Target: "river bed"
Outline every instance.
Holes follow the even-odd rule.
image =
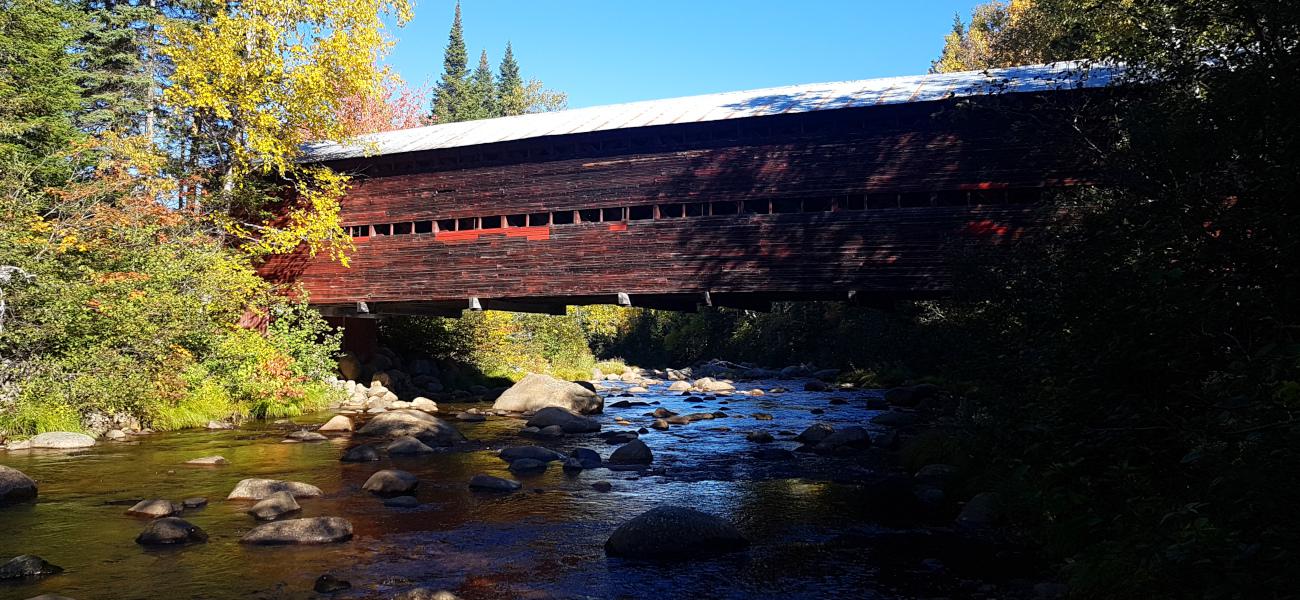
[[[793,392],[692,401],[660,384],[633,398],[608,397],[604,414],[596,416],[605,430],[634,430],[652,423],[644,413],[659,407],[682,413],[723,410],[730,416],[642,434],[656,458],[647,472],[595,469],[567,475],[556,463],[537,475],[513,475],[495,454],[505,446],[537,444],[565,452],[582,445],[606,456],[616,448],[593,434],[570,435],[551,443],[518,437],[522,419],[492,416],[480,423],[450,421],[475,444],[455,451],[366,463],[340,463],[343,450],[359,441],[344,433],[316,443],[282,443],[292,424],[253,424],[237,430],[170,432],[102,443],[84,451],[0,451],[0,463],[23,471],[40,483],[37,502],[0,507],[0,559],[32,553],[66,569],[62,574],[35,581],[0,582],[0,598],[22,599],[49,592],[84,600],[103,598],[389,598],[418,587],[450,590],[463,598],[834,598],[997,597],[996,586],[964,564],[941,529],[896,522],[876,489],[883,478],[898,478],[882,450],[835,458],[804,453],[777,457],[770,449],[796,449],[792,436],[815,422],[872,427],[866,401],[878,391]],[[690,507],[728,518],[754,543],[749,551],[717,559],[661,564],[605,558],[602,544],[618,525],[650,508],[668,503]],[[301,517],[338,516],[351,520],[356,536],[349,542],[321,546],[261,547],[239,544],[239,538],[257,524],[245,511],[251,503],[224,500],[237,481],[252,477],[301,481],[323,488],[324,497],[303,499]],[[161,549],[143,548],[133,542],[147,521],[124,514],[131,501],[144,498],[180,499],[205,496],[211,503],[181,516],[209,533],[208,543]],[[420,477],[418,508],[390,508],[360,487],[371,474],[383,468],[403,469]],[[506,495],[471,492],[466,483],[476,472],[520,480],[524,490]],[[313,581],[324,572],[352,582],[353,589],[327,596],[312,592]],[[231,464],[218,467],[188,467],[184,461],[210,455],[223,455]],[[767,381],[740,383],[740,389],[802,388],[801,382]],[[746,432],[772,432],[777,441],[760,445],[745,439]],[[332,415],[325,413],[294,418],[298,425],[320,425]],[[651,407],[609,408],[617,399],[651,402]],[[440,404],[445,419],[472,405]],[[612,492],[591,489],[595,481],[610,481]],[[627,418],[633,426],[616,425],[615,417]],[[752,418],[759,412],[772,415],[771,421]]]

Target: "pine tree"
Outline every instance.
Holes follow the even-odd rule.
[[[464,120],[490,118],[501,116],[497,111],[494,82],[487,54],[485,50],[481,52],[479,63],[473,74],[466,99],[465,116]]]
[[[505,53],[500,65],[496,88],[496,107],[500,115],[505,116],[524,114],[527,109],[524,84],[520,75],[519,66],[513,54],[512,46],[508,41]]]
[[[78,135],[71,118],[78,105],[78,93],[70,49],[79,33],[79,14],[52,0],[10,0],[0,12],[0,197],[27,189],[38,189],[46,185],[57,185],[69,174],[70,164],[61,158]]]
[[[155,20],[159,18],[158,10],[143,0],[82,0],[80,8],[86,15],[86,27],[80,42],[78,67],[81,72],[79,84],[82,89],[82,108],[77,117],[78,126],[91,133],[101,133],[110,130],[123,133],[138,133],[150,128],[153,105],[153,78],[151,58],[154,52]]]
[[[468,86],[467,55],[463,35],[460,3],[456,4],[453,23],[449,35],[449,41],[444,54],[444,72],[435,89],[435,96],[433,102],[432,113],[437,123],[446,123],[465,120],[465,98]]]

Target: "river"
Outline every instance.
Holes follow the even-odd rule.
[[[284,433],[301,425],[324,423],[331,414],[305,415],[291,424],[253,424],[237,430],[158,433],[80,451],[0,451],[0,463],[23,471],[40,483],[39,501],[0,507],[0,559],[32,553],[66,569],[62,574],[35,581],[0,582],[0,598],[26,598],[49,592],[83,600],[103,598],[314,598],[313,581],[327,571],[354,585],[337,598],[388,598],[418,587],[449,589],[463,598],[881,598],[946,596],[991,597],[1012,568],[958,547],[946,528],[894,517],[887,497],[875,492],[885,482],[900,479],[882,450],[847,457],[755,455],[760,448],[796,448],[791,437],[813,423],[867,425],[874,412],[864,406],[875,391],[787,392],[756,397],[730,396],[696,403],[659,385],[631,400],[658,403],[649,407],[609,408],[599,418],[605,431],[649,426],[646,412],[660,406],[680,413],[723,410],[730,416],[641,435],[656,455],[649,472],[592,470],[566,475],[555,462],[540,475],[514,475],[495,454],[503,446],[539,443],[518,437],[521,419],[494,416],[482,423],[452,422],[474,443],[455,451],[368,463],[341,463],[338,456],[357,440],[332,433],[329,442],[283,443]],[[749,551],[717,559],[661,564],[605,558],[602,543],[618,525],[652,507],[668,503],[692,507],[730,519],[754,544]],[[244,512],[251,503],[224,500],[237,481],[252,477],[293,480],[320,486],[326,495],[302,500],[302,516],[342,516],[352,521],[356,536],[349,542],[324,546],[256,547],[237,542],[256,522]],[[180,499],[205,496],[211,503],[181,516],[208,532],[208,543],[161,549],[144,548],[132,542],[146,521],[124,514],[131,501],[144,498]],[[404,469],[420,477],[418,508],[390,508],[360,488],[369,475],[382,468]],[[476,472],[521,480],[524,490],[509,495],[475,493],[465,485]],[[591,433],[540,444],[562,451],[585,445],[607,457],[614,448]],[[187,467],[186,460],[209,455],[224,455],[231,463],[220,467]],[[760,446],[744,436],[758,429],[774,434],[778,441]],[[799,382],[769,381],[739,385],[743,388],[803,387]],[[471,405],[445,404],[440,415],[453,415]],[[612,482],[611,493],[592,490],[596,481]],[[772,414],[772,421],[752,418],[757,412]],[[630,420],[633,427],[616,425],[616,416]]]

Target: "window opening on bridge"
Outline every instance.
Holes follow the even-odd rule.
[[[482,217],[480,221],[482,229],[498,229],[502,227],[502,216],[489,216],[487,217]]]
[[[742,207],[743,214],[766,214],[771,213],[769,200],[763,200],[747,200],[743,202]]]
[[[703,203],[689,203],[684,205],[685,217],[694,217],[705,216],[709,213],[707,204]]]
[[[683,210],[684,206],[681,204],[660,204],[658,206],[659,218],[681,218],[683,215]]]
[[[927,192],[907,192],[899,194],[899,208],[924,207],[928,207],[933,205],[932,200],[931,193]]]
[[[392,235],[408,235],[412,233],[413,223],[407,222],[402,223],[394,223],[392,226]]]
[[[456,231],[456,219],[443,219],[437,221],[437,230],[441,232],[447,232]]]
[[[478,219],[475,217],[468,217],[457,219],[457,231],[473,230],[478,229]]]
[[[369,234],[369,226],[365,225],[355,225],[346,227],[350,237],[367,237]]]
[[[1011,203],[1032,203],[1037,202],[1041,199],[1043,192],[1041,188],[1020,188],[1007,191],[1007,201]]]
[[[854,195],[845,196],[840,198],[840,210],[863,210],[867,208],[865,195],[856,194]]]
[[[641,205],[628,208],[628,220],[646,220],[653,219],[654,215],[654,205]]]
[[[506,215],[506,222],[508,227],[525,227],[527,224],[527,215],[523,214]]]
[[[803,212],[828,212],[832,210],[833,206],[833,199],[829,197],[823,198],[814,198],[804,199],[802,207]]]
[[[623,207],[616,207],[614,208],[607,208],[601,209],[601,221],[619,221],[624,220],[625,216]]]
[[[391,224],[377,224],[372,226],[372,235],[381,236],[391,235]]]
[[[549,225],[550,213],[533,213],[528,215],[528,222],[529,226],[542,226]]]
[[[936,200],[935,204],[938,206],[966,206],[968,202],[968,197],[967,192],[958,190],[945,191],[935,194]]]
[[[874,193],[866,195],[866,209],[876,209],[899,208],[899,203],[898,194],[890,193]]]
[[[433,221],[416,221],[413,226],[415,234],[423,234],[432,233],[433,229]]]
[[[573,224],[575,221],[575,211],[556,211],[551,214],[552,224],[557,225],[564,225]]]
[[[1005,190],[977,190],[969,192],[969,204],[978,206],[981,205],[987,205],[1002,204],[1006,202],[1006,194]]]
[[[711,203],[710,202],[711,214],[714,215],[734,215],[738,213],[739,207],[737,202],[733,201],[716,201]]]
[[[578,211],[578,214],[580,222],[600,222],[600,209],[584,209]]]
[[[801,203],[800,199],[777,199],[772,201],[772,213],[777,214],[787,214],[800,212],[801,208]]]

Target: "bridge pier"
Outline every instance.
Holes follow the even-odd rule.
[[[327,316],[326,320],[331,326],[343,328],[342,350],[352,353],[362,363],[368,362],[374,356],[378,349],[378,320],[374,318],[346,317],[335,317]]]

